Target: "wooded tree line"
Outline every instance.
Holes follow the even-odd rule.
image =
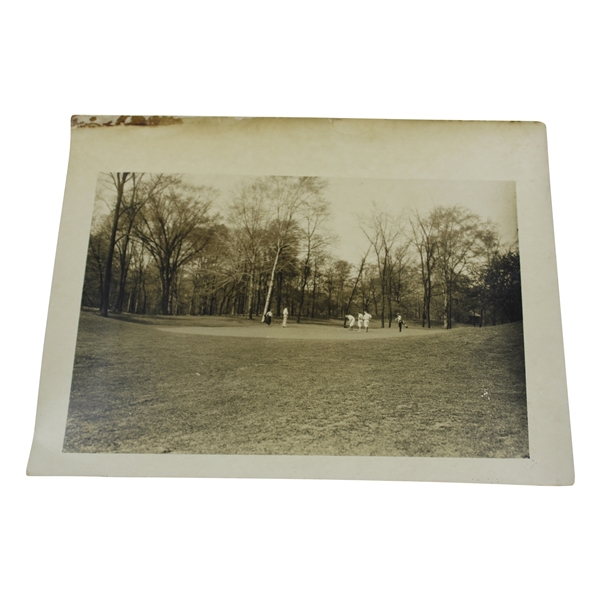
[[[453,322],[499,323],[521,319],[519,253],[514,249],[501,248],[495,226],[462,207],[436,207],[427,214],[415,213],[403,219],[373,205],[370,217],[363,217],[357,233],[368,248],[357,265],[336,257],[333,250],[335,240],[326,227],[332,216],[327,196],[327,180],[315,177],[249,177],[227,193],[221,214],[214,213],[214,204],[221,192],[209,186],[191,186],[175,175],[124,172],[101,175],[96,203],[106,202],[106,209],[96,214],[92,223],[82,301],[82,306],[98,308],[103,316],[113,313],[180,315],[244,315],[249,318],[261,318],[269,310],[279,317],[285,307],[299,323],[303,318],[343,318],[347,314],[366,310],[377,316],[383,325],[390,326],[397,313],[428,326],[437,321],[450,328]]]

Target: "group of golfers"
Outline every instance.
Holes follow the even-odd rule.
[[[357,319],[352,315],[346,315],[346,319],[348,323],[349,330],[352,331],[356,322],[357,324],[358,331],[365,330],[367,333],[369,329],[369,324],[372,317],[367,311],[363,312],[364,313],[359,313]],[[401,315],[398,313],[395,320],[398,324],[399,332],[401,332],[404,324],[404,322]]]
[[[358,331],[362,331],[364,327],[365,332],[368,332],[369,328],[369,324],[372,317],[367,311],[363,312],[364,313],[359,313],[356,320],[353,315],[346,315],[350,331],[352,331],[354,327],[355,323],[357,323]]]
[[[350,314],[345,317],[348,322],[348,327],[351,332],[354,328],[356,322],[358,331],[363,331],[368,332],[370,320],[374,317],[366,311],[358,314],[357,318]],[[264,316],[264,322],[269,326],[271,325],[273,314],[269,309]],[[404,324],[402,317],[398,312],[396,319],[395,320],[398,324],[399,332],[401,332]],[[286,327],[289,313],[287,308],[284,308],[283,313],[283,319],[282,326]]]
[[[271,325],[273,314],[271,310],[270,310],[265,313],[263,320],[269,327]],[[286,306],[283,311],[283,318],[282,325],[284,328],[287,327],[287,323],[289,312]]]

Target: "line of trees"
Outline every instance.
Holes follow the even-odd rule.
[[[333,254],[334,238],[326,228],[332,212],[327,197],[328,181],[318,177],[268,177],[248,178],[229,191],[219,215],[213,210],[220,191],[208,186],[190,186],[180,176],[124,172],[101,175],[96,204],[107,208],[96,212],[92,226],[82,301],[83,306],[98,308],[103,316],[113,313],[180,315],[244,315],[249,318],[263,318],[268,309],[280,316],[285,306],[298,323],[305,318],[344,318],[347,313],[369,310],[388,328],[398,312],[428,327],[438,321],[449,329],[455,321],[493,324],[521,319],[519,252],[514,248],[501,248],[495,226],[462,207],[436,207],[426,214],[415,213],[404,219],[374,205],[370,217],[360,219],[366,253],[356,266]]]
[[[373,299],[382,324],[390,326],[396,312],[407,312],[414,318],[420,320],[423,327],[431,327],[432,321],[440,322],[449,330],[456,321],[483,325],[485,321],[493,325],[522,319],[519,254],[516,248],[502,248],[496,225],[489,220],[484,222],[478,215],[461,206],[441,207],[437,206],[424,215],[416,211],[406,219],[395,217],[375,207],[370,221],[363,229],[375,254],[379,287],[380,307],[374,294]]]

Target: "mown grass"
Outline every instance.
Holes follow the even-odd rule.
[[[90,312],[82,312],[64,447],[65,452],[330,455],[474,457],[524,457],[528,455],[527,419],[522,329],[520,323],[486,328],[462,328],[422,337],[399,337],[368,341],[270,339],[202,336],[158,331],[155,320],[104,319]],[[161,318],[160,324],[175,325],[176,319]],[[217,326],[219,322],[203,321],[206,326]]]

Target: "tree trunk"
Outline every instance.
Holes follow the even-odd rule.
[[[226,301],[228,300],[229,296],[226,292],[226,287],[223,291],[223,296],[221,301],[219,305],[218,314],[221,315],[225,313],[223,312],[227,312],[226,309]]]
[[[423,313],[422,320],[422,327],[425,327],[425,323],[427,322],[427,327],[431,329],[430,309],[432,292],[431,285],[431,280],[429,274],[424,281]]]
[[[316,300],[317,278],[317,263],[315,259],[314,268],[313,280],[312,297],[312,303],[311,318],[315,318],[315,304]]]
[[[444,306],[443,321],[443,325],[444,329],[448,329],[448,300],[448,296],[447,292],[444,292]]]
[[[302,311],[304,305],[305,291],[308,279],[308,275],[310,271],[309,262],[310,258],[307,254],[303,267],[302,274],[302,283],[300,289],[300,297],[298,310],[297,323],[300,323]]]
[[[279,317],[281,314],[282,292],[282,288],[283,272],[280,271],[277,275],[277,316]]]
[[[250,271],[247,293],[247,299],[248,319],[251,320],[253,319],[253,297],[254,275],[254,268],[252,267]]]
[[[128,238],[126,238],[125,243],[125,248],[121,257],[120,263],[119,286],[116,300],[115,305],[115,312],[120,313],[123,311],[123,307],[125,296],[125,291],[128,273],[128,262],[126,254],[127,250]]]
[[[268,312],[271,299],[274,282],[275,275],[281,250],[281,246],[278,246],[276,256],[273,265],[268,285],[268,289],[261,321],[264,322],[267,311]]]
[[[452,289],[451,284],[447,284],[446,289],[444,293],[444,329],[452,329]]]
[[[166,268],[163,267],[161,275],[162,283],[161,306],[161,314],[165,315],[169,315],[169,304],[171,297],[171,279],[169,274]]]
[[[112,265],[114,253],[116,236],[120,214],[120,209],[123,196],[124,185],[127,179],[129,173],[126,172],[122,173],[117,173],[117,198],[115,206],[115,211],[111,231],[111,236],[109,244],[105,270],[104,282],[102,290],[101,303],[101,307],[100,312],[103,317],[107,317],[110,298],[110,291],[112,275]]]
[[[358,274],[354,283],[353,288],[344,311],[344,322],[343,326],[345,327],[346,323],[346,315],[350,313],[350,308],[362,274],[366,260],[366,256],[362,259]]]
[[[387,268],[385,263],[380,277],[381,283],[381,296],[382,300],[381,305],[381,327],[384,328],[385,326],[385,314],[386,292],[386,286]]]
[[[254,309],[256,314],[258,315],[262,303],[261,298],[261,294],[263,286],[263,275],[259,273],[258,283],[256,291],[256,300]]]
[[[390,268],[388,279],[388,328],[391,328],[392,322],[392,273]]]

